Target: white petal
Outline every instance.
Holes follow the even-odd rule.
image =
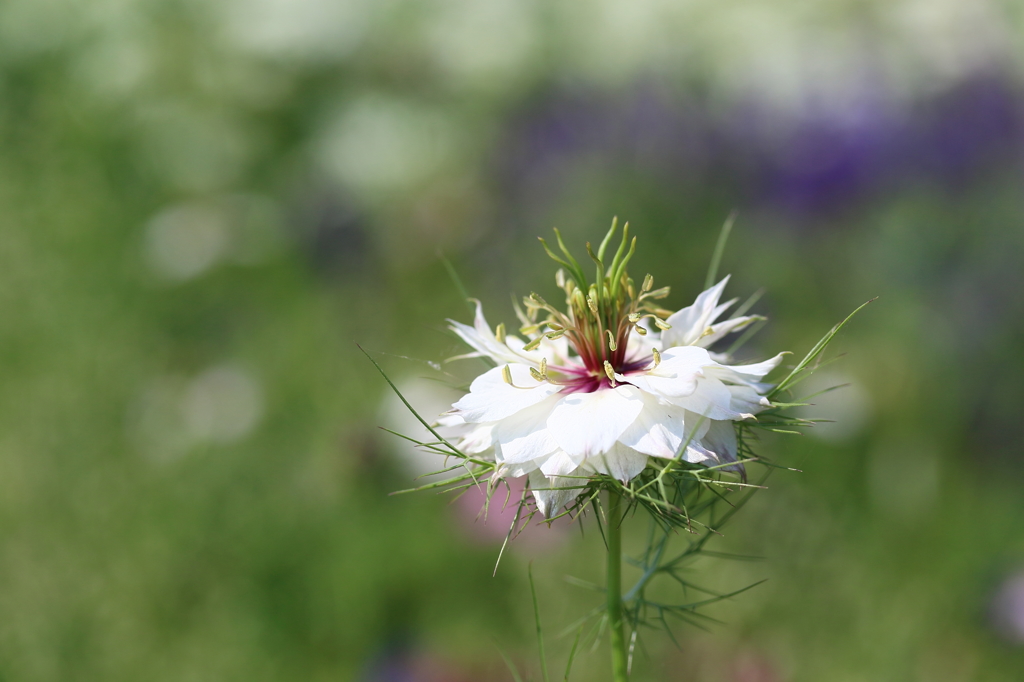
[[[717,284],[700,294],[692,305],[676,312],[665,320],[673,327],[662,334],[662,341],[667,346],[683,346],[692,344],[700,338],[713,320],[714,313],[723,290],[729,279],[728,275]]]
[[[689,395],[696,390],[698,379],[703,375],[705,367],[717,365],[711,359],[707,350],[696,346],[684,346],[667,349],[662,355],[662,362],[652,370],[624,375],[616,375],[616,379],[622,382],[627,382],[646,392],[667,398],[671,398]]]
[[[613,389],[602,389],[594,392],[569,394],[556,405],[548,420],[548,427],[559,446],[571,456],[589,457],[607,452],[644,407],[639,391],[631,386],[621,385]]]
[[[471,357],[475,355],[486,356],[498,363],[521,362],[520,358],[506,345],[498,341],[483,315],[481,303],[477,301],[474,323],[472,327],[449,319],[450,327],[465,343],[475,350],[476,354],[468,354],[460,357]]]
[[[491,449],[493,445],[492,436],[492,424],[468,424],[460,415],[448,413],[438,418],[436,424],[436,431],[443,437],[455,445],[464,453],[474,455],[480,455]]]
[[[713,325],[713,324],[722,314],[736,303],[740,299],[734,298],[726,302],[718,305],[717,305],[712,312],[709,318],[709,324]]]
[[[517,478],[528,474],[533,471],[537,470],[538,467],[536,461],[521,463],[523,464],[504,465],[498,468],[494,475],[498,478]]]
[[[730,404],[731,409],[741,413],[750,414],[756,414],[771,406],[770,402],[765,398],[757,393],[755,389],[749,386],[734,386],[726,386],[731,395]]]
[[[727,421],[713,421],[702,442],[708,449],[714,452],[719,462],[724,463],[737,461],[737,441],[734,423]]]
[[[559,510],[582,492],[580,480],[555,477],[550,479],[546,477],[539,471],[534,471],[529,474],[529,479],[531,490],[540,512],[547,518],[557,515]]]
[[[484,453],[494,446],[493,433],[493,425],[489,424],[477,425],[462,436],[457,445],[465,454],[476,455]]]
[[[703,347],[708,347],[728,334],[743,329],[755,320],[760,319],[756,316],[743,316],[710,325],[711,333],[701,337],[696,344]]]
[[[703,463],[716,464],[717,460],[715,457],[715,453],[708,450],[700,442],[694,441],[689,444],[682,455],[682,459],[690,463],[697,464]]]
[[[600,473],[609,475],[625,483],[640,474],[647,465],[648,456],[628,447],[619,442],[615,444],[609,452],[599,456],[590,458],[586,461],[587,465]]]
[[[460,415],[448,413],[440,416],[436,421],[436,425],[440,427],[454,427],[466,424],[465,420]]]
[[[697,383],[697,389],[691,394],[687,396],[673,397],[667,398],[674,404],[712,420],[738,420],[753,416],[753,413],[736,411],[732,407],[732,395],[726,386],[719,380],[711,377],[701,377]]]
[[[713,451],[719,463],[737,462],[738,458],[737,452],[738,448],[735,430],[733,423],[724,421],[715,421],[702,441],[706,447]],[[732,466],[724,467],[725,471],[735,471],[745,477],[745,468],[740,462]]]
[[[468,422],[491,422],[500,420],[538,403],[559,391],[562,387],[546,382],[538,382],[530,375],[529,368],[522,364],[508,364],[515,386],[505,383],[503,376],[503,366],[493,368],[478,377],[472,382],[469,393],[453,405],[453,409]]]
[[[548,477],[568,475],[577,469],[579,465],[579,461],[575,460],[561,450],[557,450],[545,461],[540,466],[540,471]]]
[[[641,453],[664,458],[674,458],[678,452],[686,437],[685,415],[686,411],[682,408],[659,401],[655,396],[643,393],[644,407],[640,414],[618,439],[620,443]]]
[[[537,404],[526,408],[495,423],[493,428],[494,440],[497,445],[499,461],[510,463],[521,463],[547,456],[558,447],[547,427],[547,420],[555,404],[562,398],[557,394],[549,397]]]
[[[783,358],[787,353],[783,352],[774,357],[759,363],[744,365],[725,365],[720,368],[740,376],[739,380],[747,383],[752,379],[756,380],[762,378],[780,364]]]

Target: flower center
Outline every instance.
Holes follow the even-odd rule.
[[[556,283],[566,294],[566,311],[559,310],[534,293],[524,299],[526,313],[519,312],[524,325],[520,331],[532,339],[524,350],[536,349],[545,338],[555,340],[564,336],[579,358],[582,367],[559,367],[555,378],[549,378],[543,366],[538,376],[566,385],[572,392],[589,392],[616,385],[614,375],[637,370],[657,359],[657,351],[629,352],[630,335],[634,332],[645,337],[649,330],[641,323],[647,319],[662,331],[670,326],[663,319],[672,313],[654,303],[669,294],[669,287],[653,290],[653,278],[648,274],[638,290],[625,269],[635,250],[636,238],[630,240],[628,223],[623,227],[621,243],[606,267],[605,262],[606,251],[618,225],[615,220],[596,253],[587,242],[587,252],[596,265],[595,282],[589,283],[582,268],[565,246],[559,232],[555,230],[558,245],[564,257],[558,255],[541,239],[547,254],[562,266],[556,274]]]

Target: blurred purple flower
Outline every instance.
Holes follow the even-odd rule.
[[[722,111],[650,86],[638,86],[631,95],[600,96],[594,93],[555,92],[511,122],[505,142],[498,147],[496,169],[512,205],[542,205],[555,198],[565,176],[581,165],[631,170],[697,189],[722,184],[735,187],[740,203],[777,205],[799,213],[841,208],[903,184],[931,182],[952,190],[963,187],[993,164],[1020,158],[1024,139],[1024,98],[1009,78],[997,73],[980,73],[931,98],[905,106],[894,93],[868,83],[846,107],[809,102],[784,115],[752,100]]]

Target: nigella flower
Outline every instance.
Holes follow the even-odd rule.
[[[651,457],[729,468],[741,472],[734,422],[749,419],[771,405],[764,395],[771,387],[761,380],[781,362],[782,354],[757,364],[729,365],[727,357],[707,350],[718,340],[749,325],[756,317],[740,316],[718,321],[736,301],[719,302],[729,277],[700,294],[692,305],[673,313],[655,303],[669,294],[668,288],[655,289],[649,274],[638,288],[625,269],[635,250],[635,238],[630,242],[626,224],[618,250],[605,267],[605,252],[616,229],[614,224],[596,253],[586,246],[596,265],[596,282],[588,283],[581,267],[557,237],[564,258],[545,248],[562,267],[555,278],[567,298],[564,311],[533,294],[524,300],[525,310],[518,310],[524,338],[507,333],[501,323],[492,331],[478,302],[473,326],[451,321],[451,329],[473,349],[466,357],[484,357],[496,365],[473,380],[469,390],[438,423],[448,429],[460,451],[478,457],[493,457],[498,478],[527,476],[540,512],[549,518],[574,498],[583,486],[579,479],[598,474],[609,475],[625,483],[642,473]]]

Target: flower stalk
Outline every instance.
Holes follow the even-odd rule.
[[[612,674],[613,682],[628,682],[628,659],[623,617],[623,606],[621,594],[621,566],[622,562],[621,531],[624,515],[622,511],[622,500],[620,494],[613,490],[608,490],[607,532],[607,612],[609,623],[611,650]]]

